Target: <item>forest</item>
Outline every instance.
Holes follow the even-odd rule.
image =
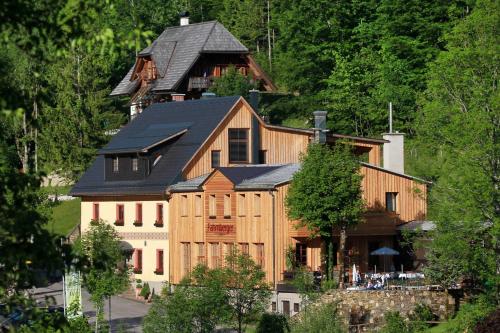
[[[45,1],[9,0],[0,4],[0,199],[1,211],[0,246],[9,233],[22,232],[13,228],[18,221],[44,220],[33,209],[41,200],[29,191],[37,190],[37,176],[55,173],[73,181],[78,179],[93,161],[96,151],[110,139],[110,132],[128,123],[126,101],[108,96],[133,63],[135,56],[167,27],[178,25],[180,11],[189,11],[191,23],[218,20],[250,50],[280,90],[263,97],[261,111],[273,122],[296,127],[312,127],[311,116],[313,110],[328,110],[328,128],[335,133],[377,137],[388,130],[388,102],[394,105],[394,129],[406,134],[406,165],[408,173],[432,182],[429,200],[429,220],[437,222],[427,275],[445,285],[460,276],[467,276],[498,304],[500,252],[500,96],[498,88],[500,68],[500,2],[493,0],[148,0],[49,0]]]

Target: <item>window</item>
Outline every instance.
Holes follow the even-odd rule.
[[[113,156],[113,172],[119,172],[119,159],[116,155],[114,158]]]
[[[266,164],[267,151],[265,150],[259,150],[259,164]]]
[[[92,219],[94,220],[98,220],[99,218],[99,203],[93,203],[93,212],[92,217],[93,215]]]
[[[142,249],[134,249],[134,273],[140,274],[141,272],[142,274]]]
[[[218,150],[212,150],[211,153],[211,167],[214,168],[220,167],[220,151]]]
[[[298,265],[305,266],[307,265],[307,248],[306,244],[297,243],[296,246],[296,262]]]
[[[249,254],[249,244],[247,243],[240,243],[240,250],[242,254],[250,255]]]
[[[124,205],[122,204],[117,204],[116,207],[116,216],[115,225],[119,225],[123,226],[124,224]]]
[[[294,312],[296,312],[296,313],[300,311],[300,307],[299,303],[294,303]]]
[[[159,203],[158,203],[156,207],[156,217],[155,226],[163,226],[163,204]]]
[[[155,273],[158,274],[163,274],[164,266],[164,257],[163,255],[164,251],[160,249],[157,249],[156,252],[156,269]]]
[[[216,216],[216,196],[214,195],[210,195],[209,198],[209,218],[215,218]]]
[[[132,171],[137,172],[138,170],[138,159],[139,158],[135,157],[133,158],[132,159]]]
[[[198,217],[202,216],[202,196],[200,195],[195,195],[195,216]]]
[[[266,266],[263,265],[265,264],[264,259],[264,244],[260,243],[256,243],[258,244],[255,244],[256,250],[256,262],[262,269]]]
[[[200,264],[206,264],[205,255],[205,248],[204,243],[196,243],[197,245],[197,263]]]
[[[256,217],[260,217],[261,215],[261,195],[259,194],[254,194],[254,216]]]
[[[396,212],[397,210],[397,204],[396,206],[397,200],[397,194],[399,193],[393,192],[386,192],[386,210],[390,212]]]
[[[273,301],[272,304],[272,311],[275,312],[276,312],[277,308],[276,307],[276,302]]]
[[[181,195],[181,212],[180,212],[182,217],[184,217],[188,216],[188,196],[186,195]]]
[[[229,194],[225,194],[224,197],[224,218],[230,218],[231,216],[231,195]]]
[[[136,215],[134,223],[134,225],[142,225],[142,203],[136,203]]]
[[[220,261],[220,254],[219,243],[210,243],[210,262],[211,268],[216,268],[220,267],[221,262]]]
[[[190,243],[182,243],[183,259],[182,264],[184,275],[186,275],[190,273],[191,269],[191,248]]]
[[[246,198],[245,194],[238,194],[238,216],[245,216],[246,214]]]
[[[248,129],[229,129],[229,163],[248,163]]]

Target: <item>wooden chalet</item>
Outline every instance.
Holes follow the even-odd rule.
[[[167,28],[154,42],[139,53],[134,64],[119,84],[111,92],[110,96],[130,96],[131,117],[141,112],[144,107],[156,102],[189,99],[198,99],[212,84],[214,79],[223,75],[229,66],[233,66],[242,74],[247,76],[256,81],[259,89],[266,91],[275,91],[276,87],[267,75],[255,61],[247,48],[234,37],[223,25],[216,21],[190,24],[188,18],[182,17],[180,26]]]
[[[368,255],[371,251],[384,246],[394,247],[399,226],[415,220],[422,220],[426,213],[426,183],[397,169],[403,164],[402,134],[394,133],[379,139],[345,136],[326,132],[326,112],[315,112],[315,129],[300,129],[271,125],[264,122],[244,98],[235,96],[153,104],[119,132],[101,151],[93,164],[72,190],[71,194],[82,198],[82,232],[87,228],[91,219],[99,218],[114,223],[124,242],[133,253],[130,264],[134,266],[135,277],[158,287],[166,280],[176,285],[197,263],[204,263],[211,267],[222,266],[226,254],[235,247],[252,256],[265,270],[267,280],[275,287],[287,277],[285,253],[290,246],[295,250],[297,262],[313,271],[323,270],[322,255],[325,250],[320,239],[310,237],[310,233],[287,217],[284,201],[293,175],[300,168],[299,157],[313,141],[334,145],[341,139],[348,139],[361,157],[362,186],[367,208],[363,223],[348,231],[348,265],[356,263],[363,273],[384,265],[381,258]],[[392,266],[392,258],[387,258],[386,267]],[[383,153],[385,167],[380,165]]]

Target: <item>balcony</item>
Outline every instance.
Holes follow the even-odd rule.
[[[212,85],[212,78],[210,77],[191,77],[189,78],[188,87],[188,91],[196,90],[207,89]]]

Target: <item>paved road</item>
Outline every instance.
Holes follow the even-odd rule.
[[[113,330],[116,333],[121,326],[127,332],[142,332],[141,323],[143,318],[149,310],[150,306],[151,305],[119,297],[112,297],[111,308],[111,322]],[[37,288],[34,293],[34,297],[38,300],[45,300],[47,296],[49,298],[48,303],[56,305],[63,305],[62,290],[62,283],[58,282],[45,288]],[[84,288],[82,291],[83,307],[85,315],[89,317],[89,323],[95,323],[95,310],[89,299],[89,295]],[[105,306],[105,319],[108,320],[108,303],[106,299]]]

